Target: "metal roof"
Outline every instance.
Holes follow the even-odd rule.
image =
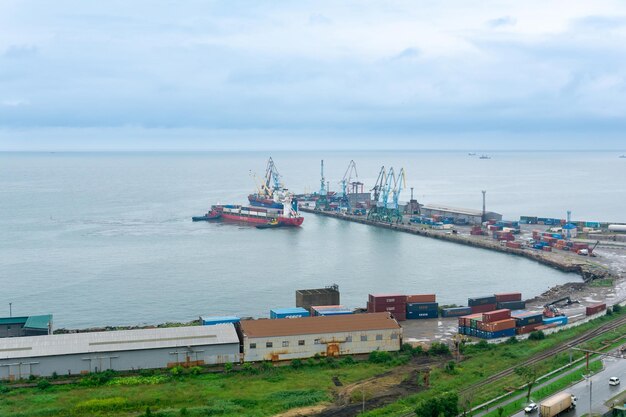
[[[24,328],[29,329],[47,330],[50,326],[52,322],[52,315],[39,315],[35,316],[29,316],[25,324],[24,323]]]
[[[473,216],[482,216],[482,210],[477,210],[464,208],[460,208],[441,205],[431,204],[422,206],[422,209],[439,211],[458,214]],[[485,213],[499,214],[500,213],[489,212],[489,211]]]
[[[24,317],[6,317],[0,318],[0,324],[3,325],[24,324],[28,319],[27,315]]]
[[[336,333],[373,330],[394,329],[401,329],[396,320],[392,318],[388,312],[382,312],[380,313],[374,313],[347,315],[320,316],[297,318],[278,320],[245,320],[241,321],[241,326],[244,336],[254,338],[262,337],[289,336],[308,334]]]
[[[238,344],[239,340],[233,324],[219,324],[211,326],[198,326],[148,329],[113,331],[80,333],[8,338],[0,339],[0,359],[35,357],[103,352],[196,346],[226,344]]]

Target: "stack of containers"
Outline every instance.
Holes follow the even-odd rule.
[[[521,249],[521,244],[520,242],[508,241],[507,240],[506,247],[511,248],[517,249]]]
[[[300,307],[294,308],[286,308],[274,309],[270,310],[270,318],[272,319],[295,318],[308,317],[310,316],[309,312],[305,309]]]
[[[482,235],[485,233],[481,230],[483,229],[479,226],[473,226],[470,232],[470,235]]]
[[[604,310],[606,310],[606,306],[605,302],[600,304],[596,304],[591,306],[586,307],[586,316],[588,316],[596,314]]]
[[[435,294],[419,294],[417,295],[411,295],[407,296],[406,313],[406,319],[417,319],[438,318],[438,305]]]
[[[511,318],[511,311],[507,309],[501,309],[493,311],[482,313],[482,321],[477,322],[477,332],[475,336],[486,339],[490,339],[515,336],[516,320]]]
[[[493,238],[500,241],[502,240],[507,241],[511,241],[516,240],[511,232],[499,231],[494,231],[493,234]]]
[[[326,306],[311,306],[310,312],[312,316],[321,316],[342,315],[353,314],[353,312],[342,305],[328,305]]]
[[[522,310],[511,311],[511,317],[516,320],[517,334],[524,334],[529,333],[535,330],[539,326],[543,324],[543,312],[533,312]]]
[[[472,313],[471,307],[455,307],[451,308],[446,308],[442,309],[442,317],[459,317],[469,315]]]
[[[496,297],[492,295],[493,296],[476,297],[468,299],[468,306],[472,308],[472,312],[473,314],[486,312],[495,310],[497,306],[496,301]]]
[[[522,294],[518,292],[512,293],[502,293],[494,294],[496,301],[497,305],[497,309],[501,309],[518,310],[525,308],[525,304],[521,301],[522,299]],[[524,305],[523,307],[514,307],[520,304],[518,303],[523,303]],[[511,305],[505,305],[502,303],[516,303]]]
[[[369,299],[367,305],[367,309],[368,313],[377,312],[390,312],[397,321],[402,321],[406,320],[406,311],[407,297],[406,295],[392,294],[369,294]]]
[[[475,335],[476,328],[474,328],[472,332],[471,321],[477,319],[482,318],[482,313],[478,313],[476,314],[472,314],[460,317],[459,316],[458,323],[458,333],[470,336]]]

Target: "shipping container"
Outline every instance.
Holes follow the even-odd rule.
[[[284,308],[274,309],[270,310],[270,318],[275,319],[294,318],[309,317],[310,313],[306,309],[299,307],[294,308]]]
[[[459,322],[459,326],[470,327],[470,323],[471,319],[480,318],[482,317],[482,314],[478,313],[479,314],[470,314],[465,316],[459,317],[458,322]]]
[[[407,299],[407,295],[393,294],[369,294],[369,301],[376,303],[389,303],[393,304],[398,303],[406,303]]]
[[[522,299],[522,294],[518,292],[514,293],[503,293],[495,294],[496,302],[502,302],[517,301],[521,301]]]
[[[408,295],[406,299],[407,303],[432,303],[436,302],[436,295],[434,294],[417,294],[413,295]]]
[[[406,316],[407,319],[423,319],[438,318],[438,311],[428,310],[426,311],[407,311]]]
[[[442,317],[454,317],[463,316],[471,314],[471,307],[457,307],[453,308],[446,308],[442,309]]]
[[[329,316],[342,315],[346,315],[353,314],[353,311],[349,310],[323,310],[325,311],[321,311],[316,315],[321,316]]]
[[[511,337],[515,336],[516,332],[516,328],[508,328],[510,329],[506,329],[499,331],[495,332],[481,331],[477,331],[476,336],[480,337],[484,339],[494,339],[506,337]]]
[[[534,332],[537,327],[543,325],[541,324],[543,323],[540,322],[536,323],[523,326],[518,326],[516,329],[516,333],[521,335],[522,334],[526,334],[532,332],[533,330]]]
[[[543,320],[543,312],[526,312],[520,313],[513,311],[510,316],[517,321],[517,326],[520,327],[535,324],[542,324]]]
[[[544,246],[541,248],[543,251],[550,252],[552,251],[552,247],[550,246]]]
[[[497,302],[495,296],[491,295],[491,296],[476,297],[468,298],[468,306],[472,307],[477,306],[492,304],[494,304]]]
[[[544,325],[553,324],[555,324],[559,326],[568,324],[568,317],[566,316],[557,316],[559,317],[547,318],[544,317],[542,321]]]
[[[489,323],[482,322],[476,327],[481,330],[491,332],[495,332],[508,329],[515,328],[516,326],[516,320],[508,318],[510,319],[506,319]]]
[[[501,309],[499,310],[495,310],[483,313],[483,322],[485,323],[489,323],[498,321],[508,319],[511,317],[511,310],[505,309]]]
[[[493,304],[489,304],[476,306],[472,306],[472,313],[474,314],[479,313],[483,313],[491,311],[496,310],[496,305],[494,302]]]
[[[506,244],[506,247],[511,248],[517,249],[521,249],[521,243],[519,242],[508,241]]]
[[[505,301],[501,302],[497,302],[497,308],[500,309],[519,310],[524,309],[526,308],[525,303],[524,301]]]
[[[435,303],[429,302],[427,303],[407,303],[406,306],[406,310],[407,312],[412,311],[438,311],[438,303]]]
[[[230,316],[200,316],[200,322],[204,325],[210,325],[230,323],[240,323],[240,317]]]
[[[596,304],[591,306],[586,307],[586,315],[588,316],[596,314],[604,310],[606,310],[606,306],[605,302],[600,304]]]

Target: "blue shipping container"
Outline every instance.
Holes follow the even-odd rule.
[[[288,308],[274,309],[270,310],[270,319],[292,318],[309,317],[310,315],[306,309],[298,307],[299,308]]]
[[[427,311],[408,311],[406,315],[407,320],[408,319],[426,319],[437,318],[438,316],[438,311],[436,310],[429,310]]]
[[[419,312],[425,311],[438,310],[438,303],[408,303],[407,302],[406,307],[407,312],[412,311],[421,311]]]
[[[472,312],[471,307],[456,307],[454,308],[446,308],[442,310],[442,317],[456,317],[468,315],[472,314]]]
[[[558,316],[560,317],[548,318],[543,318],[543,324],[551,324],[555,323],[559,326],[564,325],[568,323],[568,319],[567,316]]]
[[[202,325],[211,325],[229,323],[239,323],[240,321],[240,317],[230,316],[205,317],[203,316],[200,318]]]

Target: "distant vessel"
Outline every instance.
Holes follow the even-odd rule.
[[[620,158],[626,158],[626,155],[620,155],[619,159]]]
[[[491,157],[486,155],[482,155],[478,158],[481,159],[491,159]]]
[[[476,154],[477,153],[473,153],[471,152],[467,154],[470,156],[475,156]]]

